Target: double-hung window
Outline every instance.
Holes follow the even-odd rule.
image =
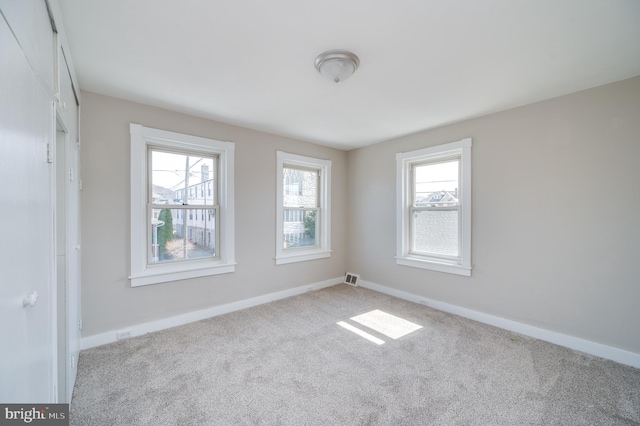
[[[145,127],[131,123],[131,285],[137,286],[231,272],[235,270],[234,251],[233,208],[233,172],[234,144]]]
[[[404,153],[397,154],[397,249],[396,260],[398,264],[469,276],[471,271],[471,139],[465,139],[461,141]]]
[[[330,183],[331,161],[277,151],[277,180],[276,247],[276,264],[283,264],[329,257],[331,253],[330,244]]]

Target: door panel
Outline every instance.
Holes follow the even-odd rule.
[[[81,251],[80,242],[80,174],[78,132],[78,107],[72,81],[64,55],[61,50],[59,54],[60,74],[60,97],[62,101],[62,106],[59,110],[63,122],[67,131],[64,150],[66,175],[65,180],[65,200],[66,232],[65,236],[66,250],[66,317],[67,327],[65,331],[67,347],[67,357],[65,366],[68,392],[66,402],[70,402],[77,371],[77,362],[80,350],[80,341],[81,337],[79,328],[80,318],[80,255]]]
[[[0,62],[0,93],[0,180],[3,194],[0,201],[3,229],[0,245],[0,269],[2,273],[2,291],[0,298],[0,402],[53,402],[55,398],[54,389],[55,361],[54,280],[54,247],[52,199],[53,167],[47,160],[47,144],[54,141],[54,108],[45,88],[28,63],[24,54],[4,20],[0,18],[0,51],[2,55]],[[37,291],[38,301],[32,306],[23,307],[23,298]]]

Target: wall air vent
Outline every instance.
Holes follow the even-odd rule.
[[[357,284],[359,280],[359,275],[347,272],[345,276],[344,283],[354,286],[357,286]]]

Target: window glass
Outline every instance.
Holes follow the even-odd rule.
[[[283,205],[284,209],[283,238],[283,249],[291,249],[313,247],[318,245],[317,234],[319,207],[318,191],[319,187],[319,170],[305,170],[284,166],[283,171]]]
[[[317,238],[318,232],[317,210],[289,210],[285,209],[285,220],[283,226],[283,249],[290,249],[317,246],[318,244]]]
[[[172,262],[184,260],[216,257],[216,248],[214,235],[216,230],[215,209],[208,209],[209,213],[205,215],[203,219],[187,219],[185,224],[183,210],[165,208],[167,209],[153,209],[153,216],[151,220],[151,263],[159,263]],[[193,209],[189,209],[189,216],[193,218]],[[206,209],[202,209],[203,215]]]
[[[283,201],[284,207],[314,208],[318,206],[318,170],[301,170],[288,167],[284,167],[284,190],[285,195]]]
[[[172,262],[211,257],[216,257],[215,238],[211,239],[206,236],[216,232],[217,226],[215,219],[217,207],[215,195],[209,195],[202,190],[205,184],[213,183],[217,157],[197,155],[163,150],[155,147],[149,147],[151,185],[150,189],[150,232],[149,263],[153,264],[157,263]],[[182,206],[173,208],[160,208],[160,205]],[[186,206],[203,206],[203,208],[187,208]],[[181,214],[181,210],[188,210],[188,215]]]
[[[411,252],[436,255],[459,257],[459,214],[458,210],[459,202],[458,198],[459,186],[459,158],[454,160],[414,165],[413,170],[413,207],[411,211]]]
[[[419,164],[414,167],[414,206],[434,206],[456,204],[458,203],[457,196],[459,184],[458,185],[459,173],[459,160],[455,160],[430,164]]]
[[[325,258],[330,256],[330,186],[331,160],[325,160],[277,151],[277,176],[278,182],[276,194],[277,203],[276,242],[276,256],[275,260],[277,265]]]
[[[412,217],[412,227],[413,231],[412,246],[412,252],[437,255],[459,257],[459,233],[458,210],[452,211],[414,211]]]
[[[164,151],[156,148],[151,148],[151,202],[158,204],[181,204],[198,205],[215,204],[214,194],[204,194],[199,188],[204,183],[212,184],[215,172],[215,157],[205,157],[197,155]]]

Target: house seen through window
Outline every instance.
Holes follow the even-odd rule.
[[[283,249],[293,249],[301,247],[312,247],[318,245],[317,232],[319,210],[319,170],[303,170],[285,166],[283,170],[284,176],[284,190],[283,204],[284,212],[283,235]]]
[[[217,156],[207,156],[169,151],[150,146],[149,153],[151,187],[149,207],[151,218],[151,236],[150,263],[168,262],[209,257],[217,258],[216,238],[206,240],[204,235],[215,235],[219,227],[217,221],[219,208],[216,190],[211,194],[198,189],[204,184],[217,184]],[[188,217],[181,213],[188,210]]]

